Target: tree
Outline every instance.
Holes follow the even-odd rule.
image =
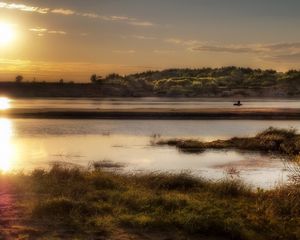
[[[99,83],[102,79],[102,77],[100,76],[96,76],[98,75],[94,74],[90,77],[90,81],[93,83]]]
[[[23,80],[24,79],[23,76],[20,75],[16,76],[16,80],[15,78],[16,83],[21,83]]]
[[[108,80],[120,80],[124,79],[122,76],[116,73],[112,73],[108,75],[107,75],[105,79]]]
[[[96,83],[97,81],[97,76],[98,75],[94,74],[90,77],[90,81],[93,83]]]

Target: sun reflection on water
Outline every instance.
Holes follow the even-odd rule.
[[[1,120],[0,118],[0,171],[4,172],[8,172],[11,168],[13,157],[13,147],[11,137],[12,139],[12,124],[10,120],[2,118]]]
[[[0,97],[0,110],[6,110],[10,108],[10,99],[5,97]]]

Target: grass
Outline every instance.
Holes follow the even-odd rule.
[[[108,160],[104,160],[100,161],[92,162],[90,167],[97,169],[120,169],[124,167],[124,164],[120,163],[118,163]]]
[[[226,140],[218,140],[210,142],[203,142],[196,140],[186,140],[176,139],[160,140],[155,143],[158,145],[165,145],[174,146],[184,152],[188,152],[192,153],[197,152],[202,152],[208,149],[237,149],[255,151],[271,152],[283,154],[291,156],[294,158],[300,153],[300,135],[296,133],[295,129],[279,129],[271,127],[264,131],[258,134],[254,137],[242,138],[237,138],[237,137]]]
[[[22,232],[24,239],[122,239],[116,235],[121,234],[124,239],[167,239],[163,237],[168,235],[170,239],[200,239],[208,237],[226,239],[300,239],[300,195],[298,178],[294,178],[289,185],[268,191],[252,189],[236,178],[227,178],[221,181],[215,182],[193,176],[188,173],[175,174],[161,173],[122,175],[113,171],[105,171],[97,165],[88,170],[70,167],[55,165],[49,171],[41,170],[36,170],[29,175],[22,174],[3,176],[1,180],[9,184],[10,194],[18,196],[18,205],[24,206],[19,214],[26,218],[21,222],[28,231]]]

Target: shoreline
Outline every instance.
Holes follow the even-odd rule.
[[[69,119],[103,119],[146,120],[202,120],[281,120],[300,120],[300,109],[282,109],[262,108],[222,109],[217,108],[195,109],[156,109],[103,109],[99,110],[71,109],[14,109],[3,111],[0,115],[1,117],[18,118],[34,118]]]
[[[294,109],[272,108],[241,108],[237,109],[233,108],[223,109],[218,108],[188,109],[174,109],[170,108],[158,109],[151,109],[98,109],[93,110],[77,109],[13,109],[0,111],[0,117],[17,118],[49,119],[109,119],[132,120],[300,120],[300,108]]]

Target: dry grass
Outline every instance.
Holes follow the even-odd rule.
[[[272,127],[258,134],[254,137],[244,138],[237,138],[237,137],[226,140],[218,140],[210,142],[203,142],[196,140],[183,140],[179,139],[159,140],[155,143],[158,145],[164,145],[175,146],[180,150],[184,152],[202,152],[208,149],[237,149],[255,151],[259,151],[279,153],[287,155],[294,157],[300,153],[300,135],[298,135],[294,129],[287,129],[289,130],[273,128]]]
[[[67,168],[57,165],[49,171],[37,170],[30,175],[20,175],[10,176],[6,178],[12,187],[11,194],[20,195],[19,202],[27,210],[20,213],[25,217],[24,225],[28,228],[35,229],[34,233],[27,233],[27,239],[108,239],[115,233],[120,231],[129,233],[133,231],[141,233],[152,232],[164,234],[171,233],[177,236],[171,239],[188,239],[193,236],[197,239],[203,236],[221,237],[227,239],[300,239],[299,227],[300,223],[299,182],[292,182],[290,185],[269,191],[254,191],[238,179],[230,177],[221,181],[215,182],[200,178],[195,178],[187,173],[177,174],[157,173],[133,175],[122,175],[99,168],[90,170],[86,170],[75,168]],[[146,239],[142,237],[138,239]]]

